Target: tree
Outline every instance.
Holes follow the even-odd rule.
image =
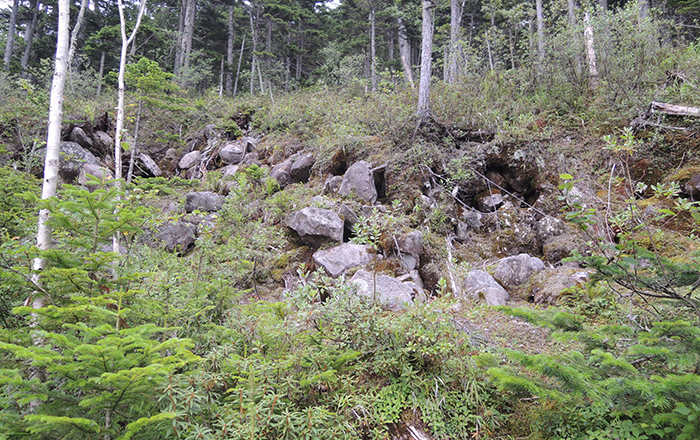
[[[30,8],[32,11],[32,18],[27,27],[25,37],[25,47],[20,64],[22,78],[26,78],[29,59],[31,54],[34,37],[37,26],[40,4],[38,0],[33,0]]]
[[[14,0],[9,22],[7,34],[6,44],[3,61],[3,65],[5,70],[9,70],[10,61],[11,61],[16,31],[16,25],[19,6],[19,0]]]
[[[430,85],[432,73],[432,55],[433,33],[433,20],[432,9],[434,6],[431,0],[422,0],[422,35],[421,58],[421,66],[418,103],[418,115],[423,123],[430,115],[429,99],[430,95]]]

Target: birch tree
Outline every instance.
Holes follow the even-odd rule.
[[[58,28],[54,71],[50,95],[49,118],[43,181],[41,199],[45,200],[55,196],[58,182],[59,159],[63,108],[63,99],[68,67],[70,4],[69,0],[58,0]],[[50,249],[52,244],[51,229],[48,223],[49,209],[41,209],[39,213],[37,236],[37,248],[42,251]],[[40,273],[46,266],[46,260],[40,257],[35,259],[33,263],[33,282],[40,290],[41,286]],[[25,305],[30,305],[35,309],[45,307],[46,297],[42,294],[36,294],[26,300]]]
[[[3,65],[5,70],[9,70],[9,67],[12,55],[14,45],[14,41],[16,32],[16,25],[19,6],[19,0],[14,0],[13,5],[11,12],[9,24],[7,34],[6,44],[3,61]]]
[[[32,15],[32,19],[29,23],[25,35],[25,46],[22,58],[20,63],[21,69],[21,77],[26,79],[28,75],[27,72],[29,59],[32,51],[32,47],[36,28],[38,23],[38,17],[40,6],[39,0],[33,0],[31,5]]]

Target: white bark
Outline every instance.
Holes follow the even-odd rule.
[[[412,71],[410,61],[410,49],[405,26],[401,17],[397,17],[398,31],[397,37],[398,37],[399,52],[406,80],[414,89],[414,84]]]
[[[99,70],[98,79],[98,83],[97,87],[96,96],[99,96],[101,93],[103,81],[104,74],[105,52],[106,51],[102,51],[101,54]]]
[[[50,95],[49,120],[42,192],[41,199],[45,200],[55,196],[57,188],[63,107],[63,99],[68,67],[70,0],[58,0],[58,26],[54,73]],[[41,250],[48,250],[52,247],[51,228],[47,223],[49,218],[49,211],[43,208],[39,214],[37,237],[37,248]],[[46,266],[46,260],[42,258],[36,258],[33,263],[34,274],[32,278],[35,285],[40,286],[40,273]],[[42,295],[27,300],[26,305],[31,304],[35,309],[44,307],[46,298]]]
[[[225,89],[227,97],[232,95],[233,77],[234,48],[235,31],[234,26],[234,15],[235,11],[233,3],[229,5],[228,14],[228,38],[227,43],[226,72]]]
[[[446,80],[448,84],[454,84],[460,74],[459,69],[458,48],[461,31],[460,27],[464,3],[464,0],[460,4],[460,0],[450,0],[450,7],[451,11],[450,20],[450,37],[449,52],[446,61],[448,64]]]
[[[594,38],[593,29],[590,20],[590,16],[587,11],[584,15],[584,35],[586,47],[586,52],[588,65],[589,79],[589,83],[591,90],[595,91],[598,84],[598,73],[596,59],[596,53],[594,43]]]
[[[421,68],[419,88],[418,107],[418,114],[422,121],[426,120],[430,114],[429,100],[430,94],[430,86],[432,70],[432,56],[433,34],[433,22],[432,11],[433,5],[431,0],[422,0],[422,36],[421,59]]]
[[[19,6],[19,0],[14,0],[13,5],[11,12],[9,24],[7,34],[6,44],[3,61],[3,65],[5,70],[9,70],[9,65],[12,57],[12,53],[14,48],[14,42],[16,31],[16,24]]]
[[[649,1],[647,0],[639,0],[638,4],[639,10],[639,21],[640,23],[649,18]]]
[[[181,60],[180,63],[180,68],[186,71],[190,68],[190,58],[192,46],[192,41],[194,33],[194,25],[196,13],[196,0],[186,0],[186,4],[183,30],[180,51]],[[180,70],[180,74],[183,72]]]
[[[175,51],[175,58],[174,62],[173,73],[177,79],[179,78],[181,58],[181,50],[183,33],[186,7],[187,0],[181,0],[180,4],[179,23],[178,22],[177,41]]]
[[[82,0],[81,5],[77,19],[74,27],[71,34],[69,51],[68,60],[69,70],[74,57],[77,43],[77,39],[81,28],[84,17],[85,11],[89,5],[90,0]]]
[[[245,34],[243,34],[242,42],[240,50],[239,59],[238,63],[233,92],[233,97],[235,97],[237,92],[238,83],[242,61],[245,45]]]

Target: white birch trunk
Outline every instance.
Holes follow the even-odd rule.
[[[70,0],[58,0],[58,29],[54,71],[50,96],[49,119],[42,191],[41,199],[45,200],[55,196],[57,190],[63,104],[63,99],[68,67]],[[37,248],[41,250],[47,250],[52,247],[51,228],[47,223],[50,215],[48,210],[42,209],[39,213],[37,236]],[[46,266],[46,260],[42,258],[36,258],[33,262],[33,273],[32,280],[36,286],[41,286],[40,273]],[[45,306],[46,299],[43,295],[39,295],[34,298],[29,298],[25,304],[37,309]]]
[[[21,67],[21,77],[26,79],[27,77],[28,62],[31,54],[34,36],[38,21],[38,14],[40,6],[39,0],[34,0],[31,7],[33,12],[32,19],[27,28],[25,38],[25,47],[20,65]]]
[[[375,11],[373,7],[369,14],[370,24],[370,38],[371,42],[370,47],[370,67],[371,87],[371,91],[374,93],[377,89],[376,64],[376,32]]]
[[[70,70],[76,49],[77,40],[82,24],[84,17],[85,11],[89,5],[90,0],[82,0],[81,5],[77,19],[74,27],[71,33],[69,52],[68,59],[68,65]]]
[[[536,10],[537,32],[538,61],[541,66],[544,61],[545,55],[544,26],[543,9],[543,0],[536,0]]]
[[[397,35],[399,48],[399,53],[403,68],[406,81],[414,88],[414,83],[410,60],[410,49],[405,26],[401,17],[397,17],[398,31]]]
[[[584,35],[586,47],[586,52],[588,65],[589,83],[591,90],[595,91],[598,84],[598,72],[597,68],[593,29],[590,20],[590,16],[587,11],[584,15]]]
[[[227,96],[232,96],[233,78],[234,46],[235,33],[234,24],[234,15],[235,11],[233,3],[229,6],[228,13],[228,23],[227,21],[228,29],[227,51],[226,64],[226,70],[225,91]]]
[[[433,5],[431,0],[422,0],[422,35],[421,58],[421,67],[418,102],[418,114],[422,122],[426,121],[430,114],[429,100],[430,96],[430,87],[432,68],[433,23],[432,11]]]

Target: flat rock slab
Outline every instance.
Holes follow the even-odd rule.
[[[186,198],[185,209],[188,214],[196,210],[203,212],[215,212],[219,210],[223,207],[224,197],[216,193],[208,191],[203,192],[192,192],[186,194]]]
[[[369,248],[367,245],[360,245],[352,243],[343,243],[341,245],[326,249],[317,251],[313,256],[315,263],[319,266],[323,267],[330,276],[337,277],[352,268],[369,264],[372,260],[376,258],[376,254],[368,252]]]
[[[488,273],[482,270],[475,270],[468,273],[463,283],[465,293],[471,295],[473,299],[479,300],[482,299],[490,306],[495,306],[506,305],[510,298],[508,292]]]
[[[357,286],[357,294],[369,298],[373,298],[389,310],[397,311],[414,304],[413,298],[424,297],[424,292],[414,282],[402,282],[395,278],[384,274],[375,274],[364,270],[360,270],[351,278],[350,283]]]
[[[364,161],[359,161],[349,167],[345,174],[338,190],[338,193],[346,196],[354,193],[359,199],[372,204],[376,201],[378,193],[376,189],[370,164]]]

